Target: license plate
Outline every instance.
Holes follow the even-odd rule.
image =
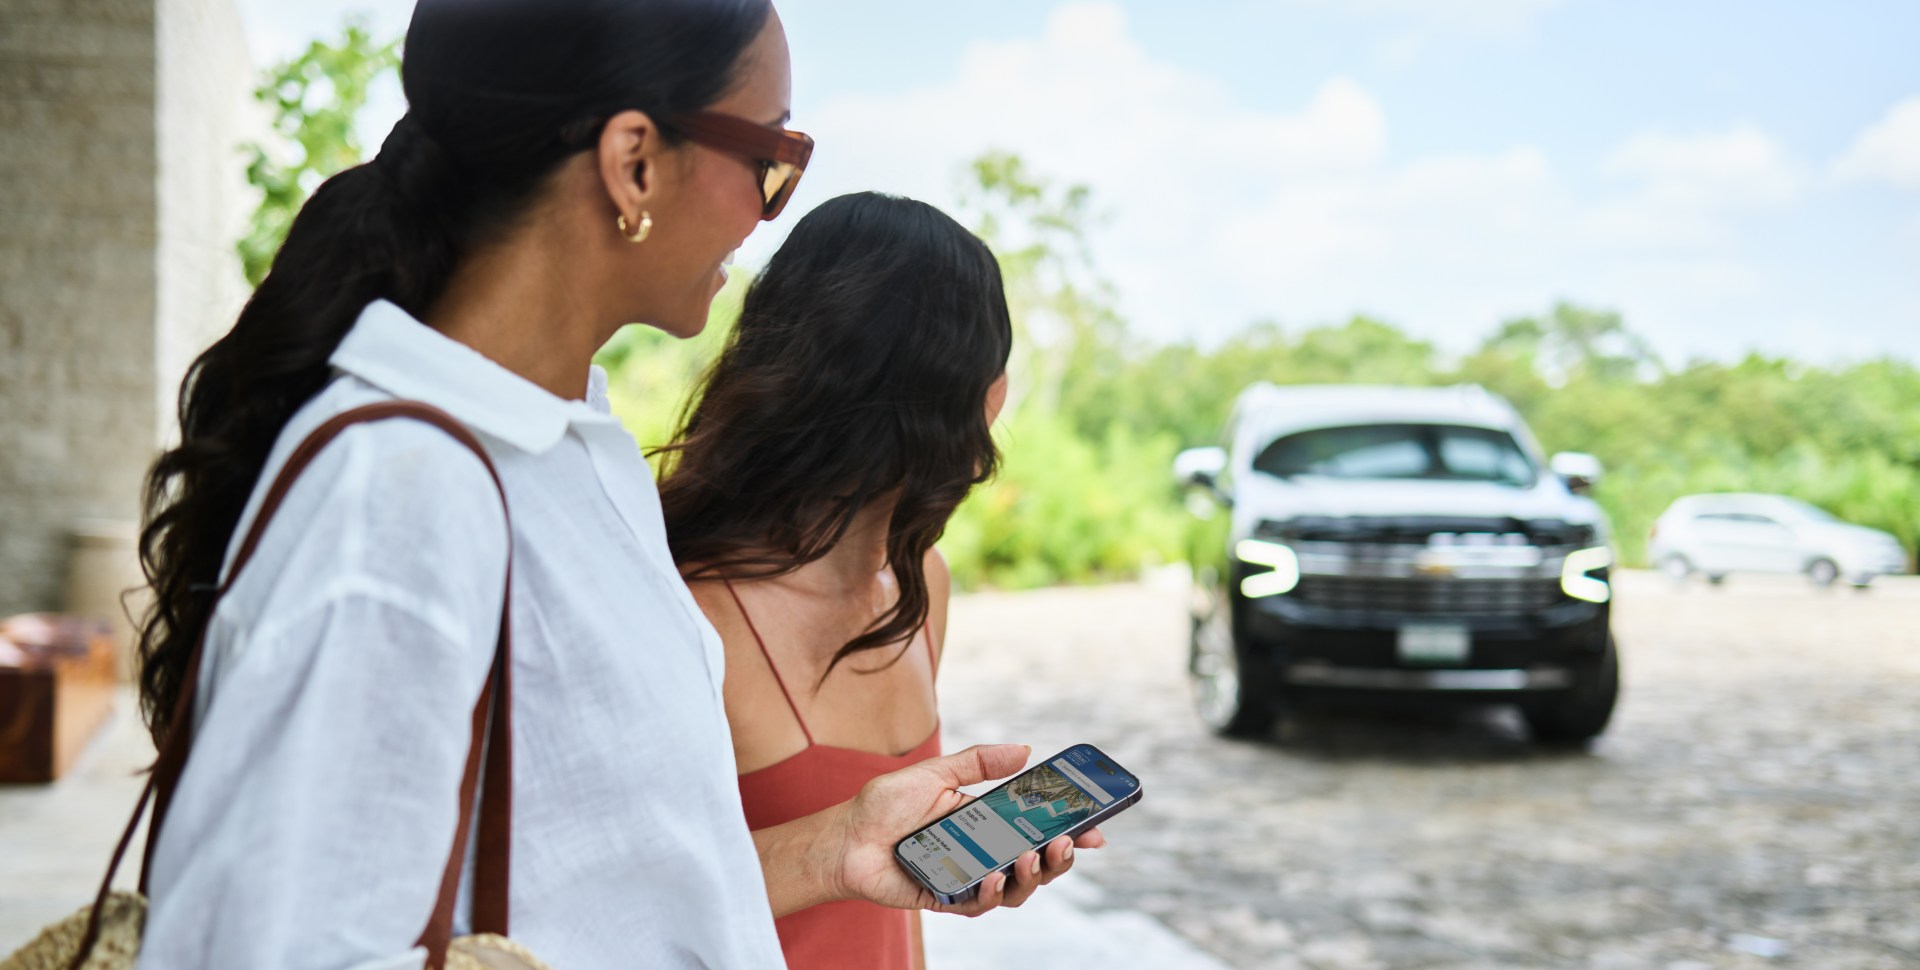
[[[1431,665],[1463,662],[1467,659],[1470,649],[1470,634],[1465,626],[1440,624],[1409,624],[1401,627],[1398,634],[1398,657],[1402,663]]]

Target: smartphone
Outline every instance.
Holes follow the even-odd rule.
[[[1139,801],[1143,791],[1138,778],[1091,744],[1078,744],[1026,770],[958,810],[900,841],[895,848],[896,861],[942,903],[962,903],[975,897],[980,883],[995,871],[1009,871],[1022,853],[1041,847],[1062,835],[1077,836]]]

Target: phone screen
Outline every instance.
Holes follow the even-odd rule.
[[[896,854],[938,892],[951,894],[1017,859],[1021,853],[1042,845],[1105,811],[1125,805],[1138,791],[1140,782],[1093,746],[1079,744],[1027,770],[944,819],[902,841]]]

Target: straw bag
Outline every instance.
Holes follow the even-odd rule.
[[[548,970],[545,964],[507,937],[512,772],[511,757],[511,557],[509,552],[508,579],[492,673],[472,713],[472,739],[460,789],[459,820],[434,909],[416,945],[426,948],[428,970]],[[194,697],[205,638],[204,629],[190,660],[166,738],[135,811],[116,848],[94,904],[44,929],[36,939],[0,962],[0,970],[130,970],[137,961],[145,918],[148,863],[190,750]],[[343,430],[355,424],[398,418],[423,421],[440,428],[478,456],[500,489],[500,481],[486,452],[468,430],[445,412],[419,402],[393,401],[353,409],[330,419],[299,445],[273,483],[216,598],[223,595],[250,558],[266,526],[300,473]],[[477,789],[479,808],[473,877],[472,922],[475,934],[451,940],[452,917]],[[154,805],[138,893],[110,890],[112,880],[150,799]]]

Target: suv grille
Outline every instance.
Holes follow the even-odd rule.
[[[1303,518],[1285,522],[1262,522],[1254,535],[1284,543],[1297,554],[1300,578],[1290,597],[1297,602],[1325,610],[1357,613],[1456,616],[1516,615],[1543,612],[1567,601],[1560,579],[1566,555],[1594,541],[1594,528],[1558,520],[1421,516],[1401,517]]]
[[[1564,600],[1558,579],[1407,579],[1340,576],[1304,576],[1292,594],[1295,600],[1325,609],[1356,612],[1443,615],[1475,615],[1541,612]]]
[[[1256,535],[1288,542],[1313,541],[1389,545],[1427,545],[1435,533],[1520,535],[1533,544],[1544,546],[1582,546],[1592,544],[1596,537],[1593,526],[1570,523],[1559,519],[1526,519],[1499,517],[1406,516],[1402,517],[1340,517],[1304,516],[1286,521],[1261,521],[1254,531]]]

